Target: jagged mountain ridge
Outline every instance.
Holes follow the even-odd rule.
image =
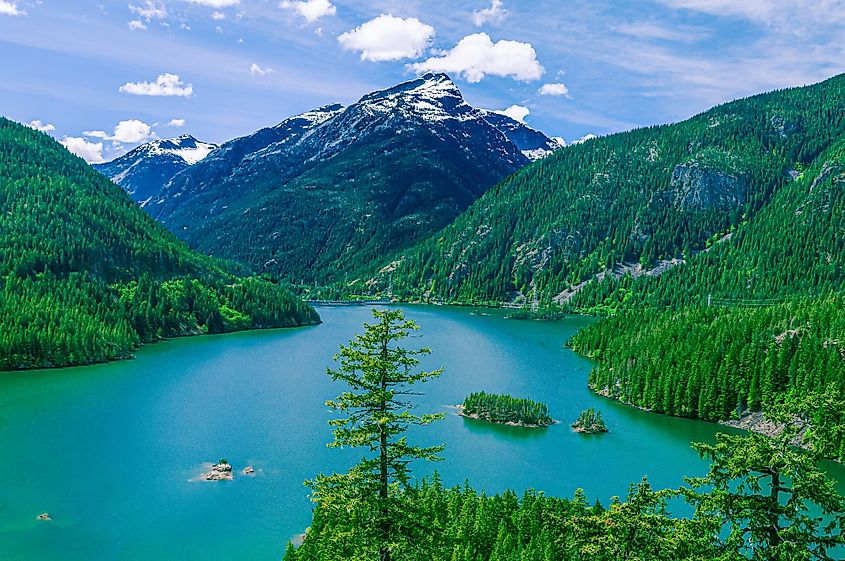
[[[161,187],[165,182],[184,169],[200,161],[217,148],[217,145],[200,141],[190,135],[186,134],[172,139],[159,139],[146,143],[107,163],[93,164],[95,169],[122,187],[137,202],[143,206]]]
[[[420,78],[366,95],[349,107],[328,106],[285,120],[280,124],[223,144],[204,160],[177,173],[144,208],[192,246],[209,254],[240,260],[258,269],[296,281],[317,282],[341,280],[372,262],[403,249],[442,228],[492,186],[531,161],[522,150],[527,145],[536,158],[538,145],[553,146],[555,142],[535,131],[520,136],[515,132],[530,128],[513,120],[506,134],[498,126],[510,119],[469,105],[453,82],[444,74],[428,74]]]

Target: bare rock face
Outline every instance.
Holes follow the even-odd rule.
[[[728,172],[697,161],[693,161],[675,166],[670,183],[674,206],[684,210],[704,210],[708,209],[729,210],[745,203],[750,178],[746,174],[739,172]]]
[[[45,512],[46,513],[39,514],[36,518],[37,520],[42,521],[51,521],[52,519],[49,514]]]

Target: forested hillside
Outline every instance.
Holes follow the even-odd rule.
[[[0,369],[73,365],[126,357],[141,343],[161,337],[197,333],[228,331],[253,327],[290,326],[319,321],[317,313],[283,288],[258,278],[236,278],[227,269],[228,265],[192,252],[134,204],[123,191],[44,134],[5,119],[0,119]]]
[[[725,104],[679,124],[642,129],[601,138],[567,148],[516,173],[480,199],[448,227],[376,275],[376,286],[384,290],[392,282],[393,292],[403,297],[468,302],[499,302],[534,298],[539,304],[568,303],[589,280],[626,276],[654,276],[727,238],[769,204],[775,193],[799,186],[802,174],[819,170],[819,158],[845,134],[845,77],[839,76],[817,85],[769,93]],[[808,240],[796,237],[792,242],[798,247]],[[762,280],[757,294],[767,293]],[[712,267],[708,272],[711,278],[720,274]],[[748,263],[736,264],[737,270],[747,268]]]
[[[617,316],[588,327],[573,339],[573,348],[600,360],[592,374],[589,383],[597,391],[632,404],[665,413],[715,420],[729,419],[732,415],[767,407],[788,393],[801,395],[845,380],[845,297],[845,192],[845,142],[839,142],[787,187],[783,188],[763,211],[736,229],[731,236],[658,278],[630,277],[593,284],[572,300],[574,304]],[[845,441],[839,443],[841,456],[845,456]]]

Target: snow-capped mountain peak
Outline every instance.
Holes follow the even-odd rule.
[[[187,164],[192,165],[202,160],[212,151],[217,148],[217,145],[199,141],[188,133],[175,138],[155,140],[141,146],[137,149],[149,156],[153,156],[174,155],[184,160]]]

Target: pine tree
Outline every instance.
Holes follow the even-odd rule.
[[[414,415],[410,398],[421,395],[413,389],[415,385],[440,376],[443,369],[432,371],[416,371],[421,356],[431,353],[428,348],[409,350],[398,345],[419,327],[413,320],[406,320],[402,310],[374,311],[375,324],[365,324],[363,334],[355,336],[335,357],[339,367],[327,371],[333,380],[346,383],[350,388],[337,398],[326,402],[329,409],[344,416],[330,421],[335,439],[327,446],[335,448],[347,447],[364,449],[364,457],[346,473],[320,476],[308,483],[313,489],[313,500],[325,511],[337,517],[340,512],[351,520],[347,545],[351,546],[356,556],[375,558],[386,561],[395,557],[394,552],[404,547],[410,547],[411,537],[415,529],[413,517],[403,507],[401,495],[409,489],[410,475],[409,464],[415,460],[437,460],[443,446],[420,447],[409,444],[405,435],[410,425],[425,426],[441,418],[442,414]]]

